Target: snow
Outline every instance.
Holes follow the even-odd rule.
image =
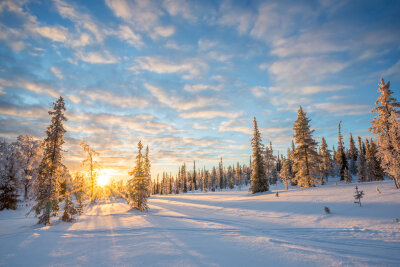
[[[0,265],[13,266],[169,266],[373,266],[400,266],[400,224],[393,219],[400,218],[400,192],[394,188],[392,181],[387,181],[347,185],[340,183],[336,186],[331,180],[329,185],[305,189],[292,188],[288,191],[282,191],[284,185],[271,186],[271,192],[253,195],[249,194],[246,189],[229,191],[160,196],[152,196],[149,201],[150,212],[144,214],[131,209],[122,201],[101,203],[87,207],[86,213],[74,223],[55,222],[50,228],[37,225],[33,216],[24,217],[29,207],[22,207],[16,211],[0,211]],[[365,192],[361,207],[353,201],[355,185]],[[324,206],[330,207],[331,214],[324,214]],[[279,197],[275,197],[275,191],[279,189]],[[376,190],[377,185],[382,193],[378,194]]]

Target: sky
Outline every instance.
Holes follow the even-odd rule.
[[[124,177],[133,166],[139,140],[145,145],[149,145],[153,176],[164,171],[175,173],[183,161],[190,167],[195,159],[197,167],[210,167],[217,164],[221,156],[227,165],[238,162],[248,164],[251,152],[252,118],[256,116],[264,143],[272,143],[275,152],[286,153],[293,136],[292,127],[300,104],[307,113],[316,141],[324,135],[330,147],[337,144],[337,127],[340,120],[347,147],[350,133],[365,138],[374,137],[368,131],[373,116],[370,112],[378,95],[377,89],[380,78],[390,81],[396,98],[400,100],[400,1],[209,1],[169,0],[149,1],[105,0],[80,1],[2,0],[0,4],[0,137],[11,140],[22,134],[30,134],[37,138],[44,138],[46,128],[50,122],[49,110],[60,95],[65,98],[66,108],[65,162],[71,170],[78,170],[84,155],[79,144],[85,141],[101,154],[99,160],[105,169],[119,177]]]

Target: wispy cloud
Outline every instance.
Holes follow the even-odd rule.
[[[168,93],[160,87],[148,84],[144,84],[145,88],[161,103],[173,109],[180,111],[189,110],[195,108],[199,108],[206,107],[212,105],[215,101],[213,98],[197,96],[189,97],[185,99],[179,96],[174,95],[170,93]]]
[[[173,62],[165,58],[159,57],[140,57],[135,60],[135,64],[129,69],[133,71],[137,71],[144,70],[160,74],[170,74],[174,73],[181,74],[183,79],[190,79],[195,78],[200,76],[208,69],[208,65],[203,61],[196,58],[187,58],[179,62]]]

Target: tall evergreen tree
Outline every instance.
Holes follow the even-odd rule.
[[[253,137],[251,141],[253,154],[252,155],[253,159],[251,168],[252,168],[251,180],[251,184],[249,189],[253,194],[260,192],[268,191],[269,189],[268,181],[266,176],[265,163],[263,156],[263,151],[264,149],[262,143],[261,135],[258,128],[255,116],[253,122],[254,126]]]
[[[379,159],[377,155],[377,149],[376,145],[373,141],[372,138],[370,141],[366,140],[366,160],[367,180],[370,181],[377,181],[382,180],[384,179],[383,175],[383,171],[381,167]]]
[[[290,168],[290,164],[288,159],[284,158],[282,160],[282,167],[280,173],[280,178],[284,184],[285,186],[285,190],[288,190],[289,181],[293,178]]]
[[[148,206],[147,201],[149,195],[148,191],[149,189],[149,185],[151,178],[146,176],[146,172],[150,174],[150,170],[146,170],[145,165],[145,159],[142,153],[143,146],[140,140],[138,146],[138,154],[136,157],[136,162],[135,171],[128,173],[133,176],[128,182],[127,184],[128,198],[128,202],[132,208],[138,209],[143,212],[148,210]]]
[[[62,146],[64,143],[64,136],[66,132],[62,123],[68,120],[64,115],[65,109],[64,99],[61,96],[53,105],[53,111],[49,111],[49,115],[53,116],[51,122],[46,131],[47,136],[44,142],[45,148],[43,158],[39,167],[38,178],[38,192],[36,196],[36,205],[32,208],[35,212],[36,216],[39,216],[39,224],[47,225],[51,223],[50,218],[57,215],[59,211],[59,188],[58,186],[67,168],[62,164],[63,154]]]
[[[223,165],[222,158],[221,156],[218,170],[219,172],[219,188],[221,191],[224,187],[224,176]]]
[[[365,160],[366,152],[365,145],[362,141],[360,136],[358,136],[358,141],[359,153],[357,161],[357,173],[359,177],[358,181],[361,182],[362,182],[366,181],[367,177],[366,170],[366,158]]]
[[[357,173],[357,164],[358,152],[352,135],[350,132],[350,146],[348,156],[350,164],[349,169],[349,170],[353,175]]]
[[[371,111],[378,113],[378,117],[372,120],[372,132],[377,135],[378,154],[377,154],[384,170],[394,182],[396,188],[400,190],[400,161],[399,156],[400,138],[397,130],[399,127],[399,113],[400,104],[392,95],[393,93],[390,89],[390,82],[385,83],[383,78],[379,84],[378,92],[381,93],[375,103],[376,107]]]
[[[195,190],[195,192],[198,188],[197,187],[197,177],[196,168],[196,164],[194,160],[193,170],[192,185],[193,183],[192,187],[193,185],[193,190]]]
[[[344,180],[345,169],[348,169],[346,156],[344,146],[342,133],[341,135],[341,120],[338,125],[338,145],[337,150],[335,156],[336,162],[340,169],[340,180]]]
[[[323,136],[321,140],[320,153],[320,162],[321,178],[322,180],[325,179],[327,183],[328,181],[328,177],[331,172],[333,168],[330,151],[328,148],[326,141],[324,137]]]
[[[293,129],[295,133],[294,138],[297,145],[293,155],[294,166],[293,167],[296,174],[294,179],[296,180],[298,185],[303,188],[314,186],[316,185],[315,176],[318,155],[316,151],[317,142],[313,139],[312,134],[315,130],[311,130],[309,124],[310,120],[300,106],[298,110],[298,116],[294,124]]]

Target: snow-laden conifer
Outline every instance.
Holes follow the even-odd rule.
[[[46,132],[47,136],[44,142],[45,149],[43,157],[39,167],[38,176],[38,191],[36,195],[36,205],[32,208],[35,212],[36,216],[40,216],[38,223],[46,225],[51,223],[50,218],[57,215],[59,211],[59,204],[60,200],[59,193],[59,185],[66,171],[66,168],[62,162],[63,156],[62,146],[64,143],[64,136],[66,132],[64,128],[63,123],[68,119],[64,116],[65,108],[64,100],[61,96],[53,105],[53,111],[49,111],[49,115],[52,115],[51,123],[48,127]]]
[[[399,121],[398,117],[399,113],[400,103],[392,96],[393,92],[389,89],[390,85],[390,82],[385,83],[383,78],[379,84],[378,92],[381,93],[375,103],[376,107],[372,111],[372,113],[376,112],[379,117],[372,119],[372,132],[377,135],[377,139],[378,151],[377,155],[380,159],[383,169],[393,180],[396,188],[400,189],[400,161],[398,155],[399,151],[398,148],[400,145],[400,140],[398,136]]]
[[[316,151],[317,142],[313,139],[312,134],[315,130],[311,130],[309,124],[310,120],[300,106],[298,110],[298,116],[293,126],[295,143],[297,145],[293,154],[293,168],[295,172],[295,176],[294,179],[300,187],[304,188],[314,186],[316,185],[315,174],[317,171],[318,155]]]
[[[268,191],[269,189],[268,181],[266,176],[265,163],[263,155],[263,150],[264,150],[262,142],[261,135],[258,128],[255,116],[253,122],[254,126],[253,133],[253,137],[251,141],[253,154],[252,155],[253,159],[251,169],[252,167],[251,182],[249,190],[254,194],[261,192]]]
[[[150,178],[146,176],[146,172],[147,174],[150,172],[145,165],[145,159],[142,153],[143,146],[140,140],[138,146],[138,154],[136,157],[136,163],[135,170],[130,173],[133,177],[128,181],[127,185],[128,197],[128,201],[131,207],[139,210],[143,212],[148,210],[148,206],[147,202],[149,195],[149,191],[148,193],[149,188]]]

